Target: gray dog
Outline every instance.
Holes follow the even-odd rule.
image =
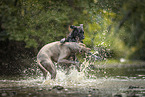
[[[58,42],[55,42],[47,44],[43,47],[42,47],[37,56],[37,63],[40,65],[38,65],[43,73],[45,80],[47,76],[48,71],[51,75],[51,79],[55,79],[56,77],[56,68],[54,64],[54,62],[57,62],[59,64],[66,64],[68,67],[68,69],[70,65],[73,64],[75,65],[78,71],[80,71],[79,64],[79,62],[74,62],[76,61],[69,60],[70,56],[75,53],[90,53],[90,50],[92,49],[85,47],[86,46],[82,43],[70,42],[66,42],[63,44],[59,42],[61,41],[56,41]]]

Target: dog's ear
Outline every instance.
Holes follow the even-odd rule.
[[[76,26],[71,25],[70,27],[71,29],[78,28]]]

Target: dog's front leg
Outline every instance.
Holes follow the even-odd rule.
[[[58,62],[58,64],[74,64],[76,67],[79,73],[80,71],[79,62],[72,61],[64,59],[59,59]]]
[[[78,71],[80,71],[79,66],[79,62],[73,60],[69,60],[69,59],[71,55],[71,50],[67,47],[62,49],[59,57],[57,63],[60,64],[58,63],[63,64],[74,64],[76,67]]]
[[[80,71],[80,69],[79,62],[75,54],[72,54],[73,60],[78,63],[75,64],[75,65],[79,73]]]

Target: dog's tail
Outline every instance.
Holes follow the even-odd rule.
[[[37,61],[37,62],[41,69],[42,69],[46,72],[48,73],[48,69],[47,71],[44,66],[39,62],[41,61]]]

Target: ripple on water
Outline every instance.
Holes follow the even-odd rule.
[[[105,82],[104,78],[100,79],[94,78],[93,79],[87,78],[85,73],[83,72],[85,71],[79,72],[77,72],[76,69],[72,69],[70,72],[70,74],[66,75],[64,74],[66,73],[60,70],[57,71],[57,76],[55,80],[51,80],[48,75],[47,81],[46,79],[43,83],[43,85],[61,85],[67,87],[87,87],[94,86],[98,84],[101,84],[104,80]]]

